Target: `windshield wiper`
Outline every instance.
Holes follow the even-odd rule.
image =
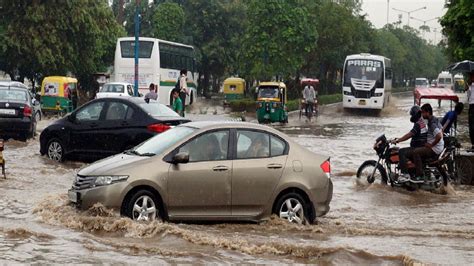
[[[140,156],[146,156],[150,157],[155,155],[157,154],[149,152],[147,153],[137,154]]]
[[[136,151],[137,150],[130,149],[128,150],[126,150],[122,153],[127,154],[131,154],[140,156],[141,154]]]

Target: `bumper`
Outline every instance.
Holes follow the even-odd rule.
[[[108,208],[116,209],[120,210],[124,196],[122,192],[127,190],[127,182],[120,182],[114,184],[78,190],[71,188],[68,192],[69,201],[75,204],[77,208],[83,210],[87,210],[95,204],[100,203]]]
[[[330,203],[332,199],[333,193],[333,184],[331,179],[329,179],[329,181],[325,187],[323,188],[325,189],[320,189],[316,192],[318,193],[312,195],[317,195],[317,198],[313,200],[315,207],[315,209],[316,217],[320,217],[323,216],[329,212],[330,208]]]
[[[353,96],[344,95],[343,98],[343,107],[346,108],[370,109],[382,109],[384,105],[384,96],[378,97],[373,97],[366,99],[362,99],[356,98]]]
[[[31,118],[29,117],[25,117],[21,118],[0,118],[0,135],[16,136],[29,133],[32,131],[33,127],[33,123]]]

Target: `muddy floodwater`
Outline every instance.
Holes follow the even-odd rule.
[[[275,217],[260,223],[239,223],[181,224],[156,222],[149,224],[136,223],[100,206],[96,206],[85,212],[78,212],[68,204],[66,194],[78,169],[86,164],[78,162],[55,163],[39,154],[39,138],[25,142],[7,141],[4,156],[7,161],[7,180],[0,179],[0,262],[5,263],[181,263],[266,263],[367,264],[399,265],[416,263],[465,265],[474,263],[474,188],[469,186],[451,186],[442,194],[421,191],[411,192],[379,184],[368,185],[363,182],[356,182],[355,174],[362,161],[376,157],[372,147],[375,137],[384,132],[388,138],[400,137],[411,128],[407,113],[413,101],[411,97],[400,95],[391,99],[390,106],[379,114],[348,113],[336,106],[326,108],[321,116],[309,122],[292,117],[288,126],[275,126],[315,153],[328,154],[331,158],[334,187],[334,194],[330,212],[326,216],[318,218],[318,224],[307,226],[291,225]],[[460,139],[467,145],[467,116],[460,117]],[[431,101],[437,116],[449,110],[449,102],[438,108],[436,101]],[[52,119],[41,121],[40,129],[52,122]]]

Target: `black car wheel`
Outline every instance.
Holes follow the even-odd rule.
[[[160,212],[160,202],[154,194],[148,190],[143,189],[136,192],[130,199],[126,204],[126,215],[130,218],[135,221],[142,221],[149,222],[153,221],[157,219],[161,219]]]
[[[47,154],[50,159],[56,161],[56,162],[60,162],[64,161],[64,148],[60,141],[58,139],[54,138],[49,141],[47,147]]]

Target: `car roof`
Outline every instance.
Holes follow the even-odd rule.
[[[268,126],[254,123],[235,121],[225,121],[220,120],[222,121],[199,121],[191,122],[184,124],[180,125],[182,126],[191,127],[199,129],[208,129],[231,128],[246,128],[253,129],[262,130],[274,133],[281,135],[281,133],[273,128]]]
[[[16,81],[4,80],[0,80],[0,86],[5,87],[12,87],[19,88],[28,89],[27,86],[20,82]]]

